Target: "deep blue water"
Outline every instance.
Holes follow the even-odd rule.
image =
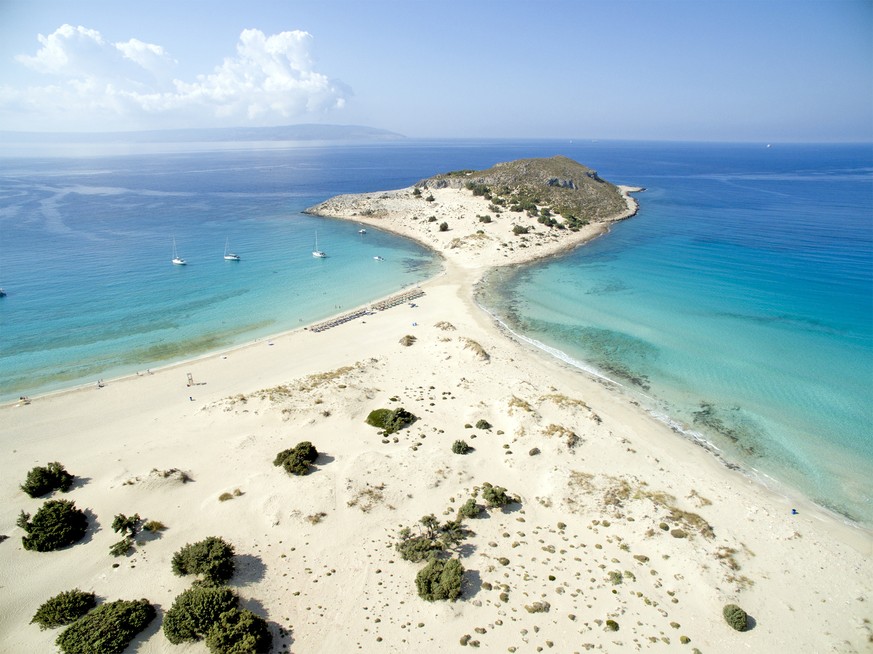
[[[300,211],[335,194],[399,188],[436,173],[524,157],[563,154],[590,166],[611,182],[645,186],[639,215],[571,255],[493,276],[482,299],[515,330],[619,382],[688,431],[699,433],[733,459],[805,491],[819,502],[858,519],[873,522],[873,156],[870,146],[749,145],[542,141],[430,142],[161,153],[71,158],[0,158],[0,284],[9,294],[0,300],[0,400],[141,370],[294,328],[433,276],[439,264],[417,245],[370,229],[362,238],[354,224],[305,216]],[[244,260],[235,263],[222,260],[226,238]],[[188,267],[170,265],[173,237]],[[311,258],[315,232],[329,259]]]

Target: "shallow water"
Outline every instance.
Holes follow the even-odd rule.
[[[820,503],[858,520],[873,521],[873,242],[870,152],[856,149],[857,161],[842,148],[792,148],[769,161],[770,150],[723,146],[725,157],[703,157],[698,153],[660,151],[661,164],[634,179],[649,189],[639,197],[643,207],[637,217],[616,226],[612,233],[565,257],[493,276],[484,300],[512,329],[553,347],[647,397],[649,404],[712,441],[732,458],[802,489]]]
[[[292,329],[419,282],[439,271],[437,259],[414,243],[371,229],[362,237],[356,224],[305,216],[301,211],[336,194],[402,188],[433,174],[526,157],[563,154],[589,166],[614,183],[645,186],[639,216],[615,226],[611,233],[568,255],[492,277],[483,296],[485,304],[515,330],[552,348],[551,352],[623,383],[657,411],[715,443],[728,457],[800,489],[820,503],[873,524],[873,153],[869,146],[785,146],[563,141],[411,141],[386,144],[172,152],[71,158],[0,158],[0,283],[10,294],[0,300],[0,398],[5,400],[141,370]],[[170,265],[173,237],[188,266]],[[311,257],[316,230],[327,260]],[[223,261],[225,240],[243,261]]]

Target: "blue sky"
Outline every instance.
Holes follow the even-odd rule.
[[[443,0],[328,0],[246,1],[0,0],[0,129],[28,131],[86,131],[309,123],[370,125],[415,137],[462,137],[649,139],[732,141],[873,141],[873,0]]]

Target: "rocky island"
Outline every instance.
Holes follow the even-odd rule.
[[[577,246],[606,231],[611,223],[635,215],[638,204],[629,194],[643,189],[614,185],[601,179],[596,172],[566,157],[557,156],[546,159],[529,159],[503,163],[482,171],[465,170],[436,175],[401,190],[337,196],[307,210],[310,214],[354,220],[415,239],[440,253],[462,268],[483,270],[492,266],[516,264],[551,255]]]

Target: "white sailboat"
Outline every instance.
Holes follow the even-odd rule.
[[[179,257],[177,252],[176,245],[175,237],[173,237],[173,255],[172,264],[177,265],[186,265],[185,259]]]
[[[229,239],[226,239],[225,249],[224,254],[224,260],[231,261],[240,261],[241,259],[239,255],[228,251]]]
[[[315,246],[312,252],[312,256],[318,258],[324,258],[328,255],[323,251],[319,250],[318,246],[317,235],[316,231],[315,238]]]

